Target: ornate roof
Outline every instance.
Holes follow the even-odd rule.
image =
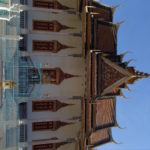
[[[113,126],[115,123],[115,118],[116,120],[115,116],[116,112],[115,113],[116,105],[115,107],[116,103],[116,100],[112,98],[108,98],[110,99],[106,99],[98,100],[97,105],[93,105],[96,107],[96,119],[95,124],[96,122],[96,128],[99,129],[100,129]]]
[[[86,139],[84,143],[82,139],[82,144],[84,148],[86,147],[91,148],[113,141],[111,130],[112,127],[119,127],[117,122],[116,113],[116,96],[123,96],[121,88],[128,89],[127,84],[132,84],[138,79],[149,77],[150,75],[142,72],[136,71],[134,67],[128,67],[130,60],[126,62],[123,62],[123,58],[125,54],[117,55],[117,33],[120,23],[113,23],[113,13],[116,7],[112,7],[104,5],[98,2],[92,0],[88,1],[84,0],[82,3],[82,7],[87,9],[81,9],[84,17],[83,26],[83,49],[83,53],[85,57],[86,61],[86,86],[85,109],[85,134],[84,138]]]
[[[111,128],[105,128],[107,129],[99,130],[98,130],[92,133],[89,138],[89,147],[91,147],[92,148],[106,143],[111,142],[111,136],[110,131],[111,133]]]

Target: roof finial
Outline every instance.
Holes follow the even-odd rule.
[[[134,67],[129,67],[127,68],[130,73],[131,73],[131,77],[130,78],[127,82],[128,84],[132,84],[136,82],[134,81],[138,81],[137,80],[150,77],[150,74],[138,71],[137,69],[136,71]]]
[[[128,87],[126,83],[123,84],[118,88],[123,89],[128,89],[126,90],[131,91],[129,87]]]
[[[127,98],[120,89],[120,96],[126,99],[127,99]]]
[[[120,126],[116,120],[115,122],[115,127],[117,127],[122,130],[125,129],[127,128],[125,127],[120,127]]]
[[[116,25],[117,31],[119,29],[120,25],[124,23],[126,21],[119,21],[121,22],[117,22]]]
[[[126,54],[131,53],[131,51],[127,51],[121,54],[120,55],[121,59],[123,59],[125,55],[128,55]]]
[[[119,142],[119,143],[114,140],[112,136],[111,137],[111,142],[117,144],[122,144],[122,142]]]
[[[122,5],[120,4],[116,5],[111,7],[112,9],[113,14],[116,10],[118,8]]]
[[[141,78],[146,78],[150,77],[150,74],[138,71],[135,71],[136,77]]]
[[[137,61],[135,59],[131,59],[125,62],[125,63],[127,67],[129,63],[133,61]]]
[[[128,91],[132,91],[127,85],[126,83],[124,88],[128,90]]]

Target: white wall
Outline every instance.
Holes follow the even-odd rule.
[[[30,33],[28,35],[28,54],[31,58],[33,62],[37,63],[41,63],[43,65],[48,63],[50,68],[60,67],[64,72],[69,73],[75,75],[80,75],[80,77],[76,77],[64,80],[59,86],[50,84],[51,85],[42,85],[41,90],[41,96],[43,96],[48,93],[52,96],[83,96],[84,92],[84,60],[83,58],[79,58],[67,57],[66,56],[74,54],[81,54],[82,52],[82,41],[81,37],[79,37],[68,35],[70,33],[80,33],[81,31],[81,20],[74,14],[61,13],[55,14],[47,12],[39,11],[29,11],[28,14],[28,25]],[[63,24],[74,28],[74,29],[65,30],[60,32],[60,33],[49,32],[37,31],[32,32],[32,21],[33,19],[46,20],[56,20]],[[36,52],[32,51],[32,40],[58,40],[59,42],[68,46],[71,46],[75,48],[72,48],[64,49],[59,52],[55,54],[54,54],[50,52]],[[35,92],[36,93],[39,88],[37,84],[33,92]]]
[[[28,118],[27,122],[28,126],[28,142],[30,143],[34,140],[51,139],[49,138],[57,137],[58,139],[62,139],[73,138],[77,137],[79,132],[81,128],[81,123],[77,120],[70,120],[74,117],[82,116],[81,115],[81,100],[79,99],[70,99],[66,100],[58,99],[58,100],[69,104],[73,104],[75,105],[70,105],[66,107],[64,107],[60,109],[56,112],[45,111],[41,112],[32,112],[32,102],[31,100],[27,102],[27,106]],[[56,131],[52,131],[48,130],[44,131],[32,131],[32,124],[33,122],[48,121],[61,121],[68,122],[72,123],[72,124],[64,126],[60,128]],[[42,100],[44,100],[43,98]],[[46,100],[48,100],[47,98]]]
[[[28,116],[27,125],[28,123],[28,138],[29,150],[33,149],[32,148],[33,140],[48,139],[55,137],[57,137],[60,139],[74,138],[78,136],[81,128],[81,124],[78,120],[74,121],[68,120],[74,117],[81,116],[81,100],[77,99],[66,99],[63,97],[82,96],[83,98],[85,89],[84,84],[84,58],[76,57],[71,57],[67,55],[80,54],[82,53],[82,38],[79,36],[73,36],[74,33],[80,34],[82,31],[82,23],[80,18],[75,14],[70,14],[63,12],[55,14],[47,11],[41,10],[43,11],[36,11],[28,10],[28,39],[27,52],[26,54],[30,56],[33,62],[40,64],[42,68],[53,68],[60,67],[64,73],[68,73],[74,75],[79,75],[79,77],[74,77],[69,79],[65,79],[60,85],[48,84],[44,84],[40,86],[40,90],[38,83],[35,87],[33,91],[33,95],[40,93],[39,101],[43,97],[48,94],[52,97],[56,97],[60,100],[70,104],[74,104],[60,109],[56,112],[44,111],[46,112],[32,112],[32,100],[30,99],[27,106]],[[47,40],[45,41],[58,40],[62,44],[73,47],[73,48],[64,49],[55,54],[50,52],[38,52],[32,51],[32,40]],[[69,26],[74,28],[72,29],[63,30],[57,33],[53,32],[37,31],[33,31],[32,26],[32,20],[42,20],[51,21],[56,20],[63,25]],[[40,131],[32,132],[32,123],[38,121],[52,121],[58,120],[67,122],[69,121],[74,123],[60,128],[56,131]],[[58,0],[63,4],[76,9],[76,0]],[[75,149],[75,143],[69,144],[63,146],[58,149],[60,150],[67,150],[65,149],[71,150]],[[32,6],[32,1],[28,0],[29,6]],[[47,66],[44,64],[50,64]],[[43,141],[39,141],[42,143]]]

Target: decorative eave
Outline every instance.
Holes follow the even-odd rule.
[[[118,23],[115,24],[111,22],[105,21],[107,20],[101,19],[101,18],[98,14],[93,6],[87,6],[83,12],[83,18],[84,16],[83,25],[83,29],[84,33],[82,37],[83,43],[83,47],[85,50],[84,54],[85,56],[88,50],[89,52],[90,48],[95,48],[95,50],[97,46],[96,45],[97,29],[97,25],[100,24],[107,25],[105,26],[112,27],[113,29],[115,34],[114,35],[115,39],[113,39],[113,48],[111,49],[116,49],[112,51],[115,51],[116,51],[117,47],[117,42],[116,44],[117,37],[117,33],[116,33],[118,30]],[[92,21],[94,25],[91,25]],[[93,9],[95,12],[92,12]],[[92,29],[93,35],[91,32]],[[115,53],[117,52],[113,52]]]
[[[104,57],[112,61],[113,62],[117,63],[121,63],[122,61],[122,59],[120,55],[108,54]],[[104,53],[103,55],[105,55]]]
[[[97,8],[105,10],[104,12],[107,13],[109,12],[110,16],[109,14],[110,17],[110,20],[107,21],[113,22],[113,18],[114,12],[117,7],[117,6],[112,7],[108,5],[101,3],[98,1],[93,0],[92,5],[93,6]]]
[[[89,0],[92,1],[92,5],[96,7],[105,7],[107,9],[113,8],[111,6],[107,5],[96,0]]]
[[[108,53],[116,55],[117,53],[117,32],[118,30],[116,24],[115,24],[111,22],[104,21],[99,19],[95,19],[94,22],[94,40],[93,42],[95,46],[93,47],[96,49],[101,49],[103,53]],[[100,47],[97,43],[107,42],[106,43],[109,44],[107,43],[109,41],[102,41],[98,38],[102,38],[98,36],[100,36],[100,33],[98,32],[100,29],[99,28],[103,28],[105,29],[103,34],[105,34],[112,39],[110,39],[111,41],[109,42],[110,46],[109,47],[105,45],[102,46],[101,44]],[[99,41],[96,40],[99,39]],[[104,29],[101,29],[102,30]]]
[[[54,105],[55,105],[55,109],[56,111],[64,107],[71,106],[75,104],[64,103],[57,100],[55,100]]]
[[[125,54],[117,55],[117,35],[120,25],[124,22],[113,23],[113,16],[115,9],[120,5],[112,7],[105,5],[99,3],[92,0],[86,1],[82,1],[84,4],[82,8],[83,28],[82,40],[83,44],[82,51],[83,49],[83,54],[86,60],[86,83],[87,89],[86,87],[85,108],[85,135],[82,140],[82,143],[87,145],[89,150],[106,143],[111,142],[116,143],[112,137],[111,129],[109,128],[115,127],[122,128],[117,124],[116,109],[116,96],[124,96],[122,92],[122,88],[129,89],[127,86],[128,81],[135,79],[135,75],[127,69],[130,61],[123,62],[123,58]],[[104,125],[97,125],[96,118],[96,106],[100,98],[114,98],[113,113],[111,122],[104,122]],[[112,70],[117,71],[113,75],[117,79],[112,82],[108,82],[108,85],[106,82],[102,83],[102,77],[104,77],[102,64],[104,61],[109,69],[108,64],[110,67],[110,72],[112,68]],[[109,129],[109,138],[104,139],[104,140],[93,143],[91,143],[91,135],[95,132],[99,131]],[[112,21],[106,19],[106,20],[101,17],[101,12],[102,12],[101,8],[103,8],[111,11]],[[98,43],[102,43],[102,45],[95,45]],[[103,44],[111,45],[107,47]],[[117,76],[119,71],[120,78]],[[104,39],[104,34],[106,39]],[[111,41],[106,41],[111,39]],[[120,75],[122,73],[123,77]],[[105,33],[107,33],[107,37]],[[106,86],[102,85],[105,84]]]

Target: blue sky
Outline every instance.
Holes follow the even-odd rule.
[[[133,85],[129,86],[132,91],[123,91],[127,99],[122,98],[118,97],[117,100],[117,120],[121,127],[126,127],[125,129],[121,130],[117,128],[113,128],[113,136],[115,140],[119,143],[123,143],[118,145],[114,144],[107,144],[96,149],[101,150],[150,150],[150,79],[144,79],[139,81],[138,81]],[[121,4],[121,5],[116,11],[114,17],[114,21],[117,22],[124,20],[125,21],[121,26],[118,33],[118,53],[122,53],[126,51],[132,51],[125,58],[124,60],[135,59],[136,61],[131,62],[129,66],[134,66],[141,71],[150,73],[150,0],[100,0],[101,2],[112,6],[114,5]]]

